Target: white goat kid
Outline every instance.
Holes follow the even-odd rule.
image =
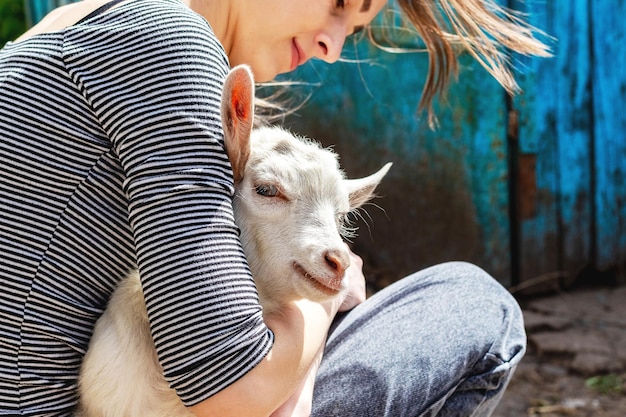
[[[222,100],[222,117],[225,133],[225,146],[233,168],[236,190],[234,202],[235,218],[241,230],[241,240],[257,286],[261,302],[265,310],[277,309],[283,303],[302,298],[322,301],[338,295],[344,288],[343,275],[349,264],[349,252],[341,236],[345,216],[369,200],[375,188],[389,169],[390,163],[371,176],[355,180],[345,180],[334,153],[309,140],[299,138],[279,128],[269,127],[252,130],[254,87],[252,75],[246,67],[240,66],[230,71],[225,82]],[[121,283],[114,293],[105,312],[97,323],[80,375],[80,415],[84,417],[179,417],[191,415],[165,380],[153,344],[138,273],[133,273]]]

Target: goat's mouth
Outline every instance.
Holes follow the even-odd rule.
[[[296,272],[300,275],[315,288],[319,291],[329,296],[333,296],[337,294],[341,291],[341,281],[335,283],[334,281],[329,282],[319,277],[312,275],[308,272],[298,263],[294,262],[293,266]]]

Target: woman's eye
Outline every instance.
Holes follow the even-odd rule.
[[[278,189],[276,186],[267,184],[263,184],[261,185],[257,185],[255,188],[257,194],[263,196],[270,197],[274,197],[278,195],[279,194]]]

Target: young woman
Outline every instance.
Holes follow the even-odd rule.
[[[458,262],[437,266],[405,278],[366,301],[360,258],[355,254],[347,274],[350,289],[344,299],[331,303],[296,302],[275,315],[263,317],[232,217],[233,176],[222,146],[219,106],[221,83],[230,66],[250,64],[257,81],[267,81],[314,58],[335,62],[347,36],[367,26],[387,1],[383,0],[87,0],[56,9],[37,25],[0,51],[0,399],[0,415],[47,416],[71,415],[77,401],[77,375],[95,323],[117,283],[136,265],[140,269],[154,341],[166,377],[186,405],[198,416],[405,416],[486,416],[492,412],[526,346],[520,309],[507,291],[479,268]],[[525,25],[487,0],[400,0],[400,6],[429,46],[431,66],[421,103],[426,107],[438,92],[444,91],[460,50],[471,50],[509,90],[515,88],[499,52],[502,45],[523,53],[541,55],[546,51]],[[328,332],[339,310],[342,316]],[[448,15],[438,19],[439,7]]]

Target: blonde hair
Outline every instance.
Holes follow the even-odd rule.
[[[514,52],[529,56],[551,57],[550,48],[537,38],[535,34],[544,34],[525,21],[519,13],[501,6],[491,0],[396,0],[404,14],[403,20],[413,26],[425,44],[429,57],[429,65],[425,83],[419,105],[419,110],[428,109],[432,121],[432,104],[435,97],[444,94],[452,77],[458,75],[458,55],[463,52],[468,52],[511,94],[518,92],[519,88],[512,74],[509,62],[509,52]]]

